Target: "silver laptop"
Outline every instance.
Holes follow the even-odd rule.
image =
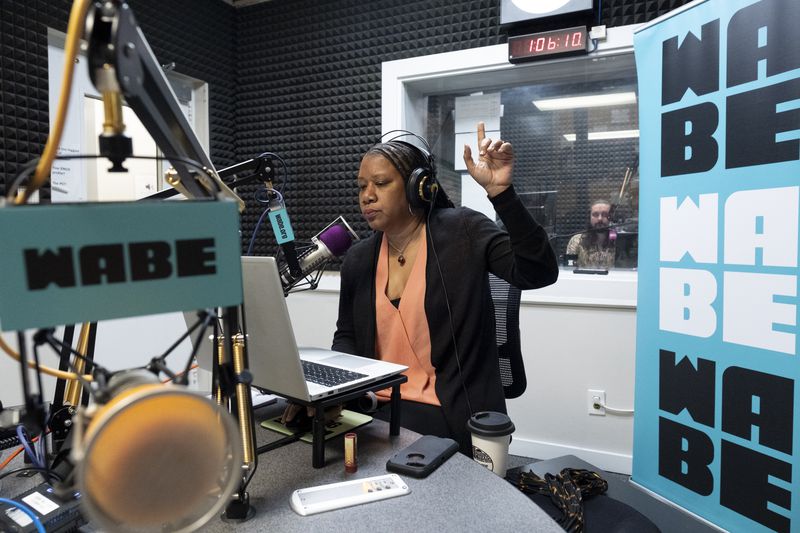
[[[253,377],[253,385],[282,396],[311,401],[335,394],[403,372],[408,367],[392,363],[319,348],[298,348],[293,331],[275,259],[271,257],[247,256],[241,258],[245,307],[245,320],[247,329],[249,368]],[[201,368],[211,370],[212,343],[209,339],[198,350],[197,358]],[[184,313],[188,327],[198,320],[196,313]]]

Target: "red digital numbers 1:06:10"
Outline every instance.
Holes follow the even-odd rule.
[[[529,40],[528,53],[544,52],[549,51],[551,52],[570,49],[581,49],[585,47],[584,37],[584,33],[580,31],[576,31],[569,34],[564,35],[541,37]]]
[[[586,47],[588,32],[586,27],[579,26],[565,29],[508,37],[508,43],[509,61],[513,63],[537,59],[541,57],[550,57],[562,54],[572,54],[587,53]]]

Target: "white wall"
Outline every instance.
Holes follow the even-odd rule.
[[[21,372],[18,363],[5,354],[1,349],[0,352],[0,400],[4,407],[18,406],[24,403],[22,391],[21,378]],[[55,383],[55,379],[44,375],[43,380],[43,386],[46,392],[45,397],[48,400],[52,399]],[[18,352],[17,343],[17,337],[16,333],[1,332],[0,334],[5,342]],[[58,367],[58,359],[45,358],[40,351],[41,363],[48,366]],[[32,372],[29,375],[31,380],[35,379]],[[29,358],[32,357],[29,351]],[[35,385],[35,382],[31,381]]]
[[[145,366],[152,358],[165,352],[186,329],[182,313],[169,313],[165,314],[105,321],[99,322],[97,332],[95,348],[95,361],[111,371]],[[0,350],[0,400],[5,407],[23,404],[23,399],[19,364]],[[168,366],[175,371],[182,370],[190,353],[190,343],[186,341],[173,351],[167,360]],[[44,346],[39,350],[40,364],[53,368],[58,368],[59,356],[50,347]],[[52,400],[56,380],[46,376],[43,384],[45,400]],[[18,351],[17,334],[3,331],[2,337],[14,350]],[[32,359],[30,338],[33,332],[28,331],[28,358]],[[74,337],[73,348],[77,341],[80,325],[77,325]],[[59,339],[63,333],[63,327],[55,332]]]
[[[527,304],[522,307],[520,316],[523,353],[528,383],[527,391],[522,397],[508,402],[509,414],[517,427],[511,447],[511,453],[544,459],[570,454],[575,455],[606,470],[630,473],[633,441],[633,417],[629,415],[591,416],[587,409],[587,389],[605,390],[608,406],[629,410],[633,407],[636,314],[634,309],[574,307]]]

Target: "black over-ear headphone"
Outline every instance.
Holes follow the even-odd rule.
[[[394,133],[398,134],[385,142],[397,142],[409,147],[421,156],[424,164],[412,170],[406,183],[406,196],[411,209],[427,209],[433,202],[439,189],[439,185],[436,176],[436,169],[435,162],[428,143],[424,138],[412,132],[405,130],[391,130],[381,137]],[[412,136],[418,139],[426,148],[420,147],[405,141],[397,139],[404,136]]]

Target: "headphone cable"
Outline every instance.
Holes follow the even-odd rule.
[[[474,414],[463,374],[455,331],[452,313],[444,277],[433,237],[430,228],[430,222],[436,195],[435,191],[427,214],[426,231],[429,237],[442,287],[445,299],[454,351],[456,358],[458,372],[470,416]]]

